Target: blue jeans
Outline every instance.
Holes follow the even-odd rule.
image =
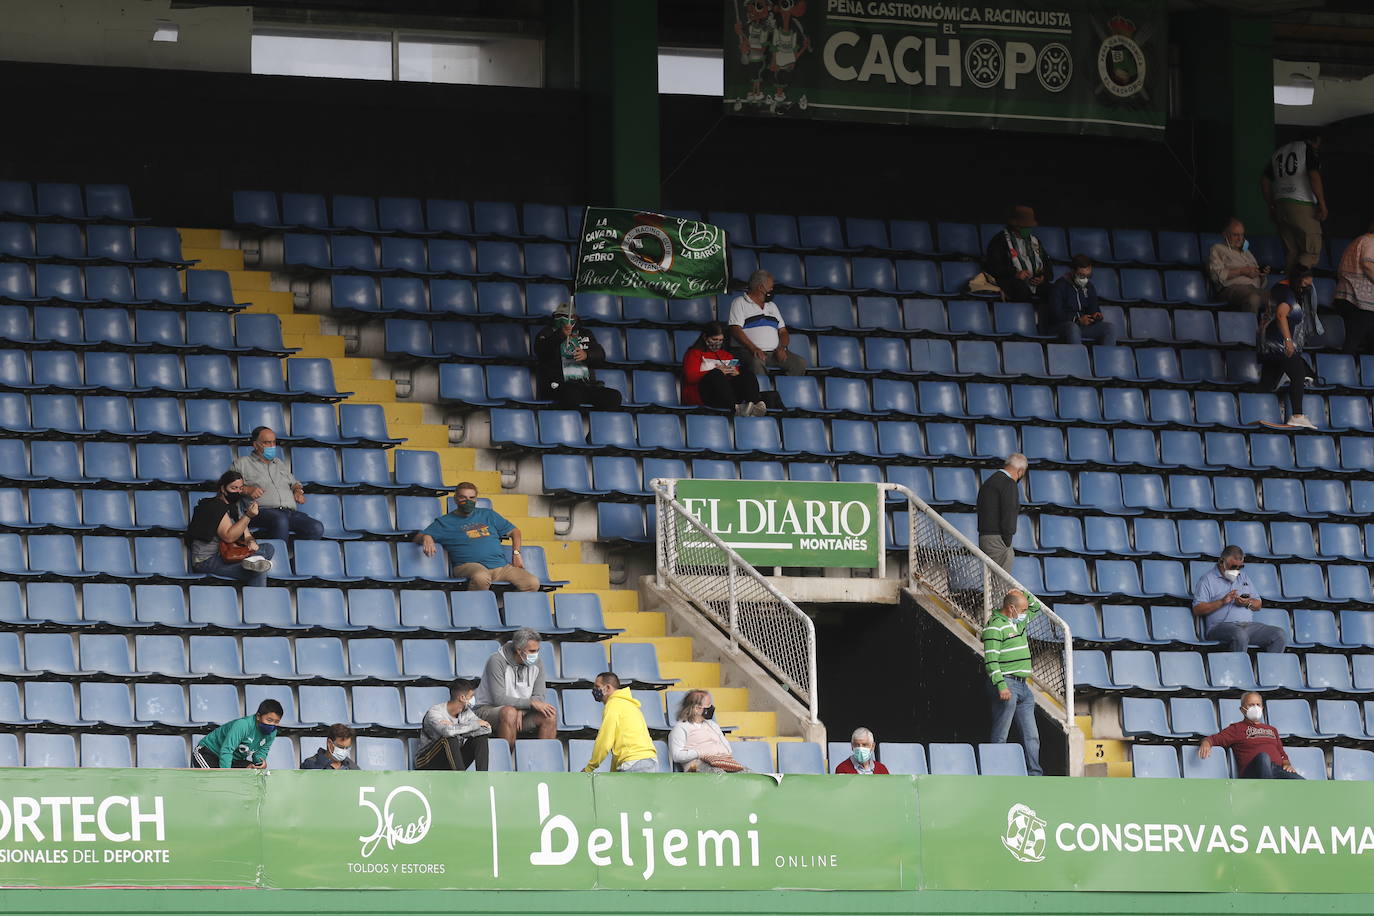
[[[220,578],[239,579],[246,585],[252,587],[265,587],[267,583],[267,573],[253,573],[244,569],[240,562],[228,563],[217,554],[193,564],[193,571],[210,574]],[[254,555],[263,557],[270,560],[274,557],[274,547],[270,544],[261,544]]]
[[[1108,320],[1104,320],[1084,327],[1076,322],[1064,322],[1057,325],[1055,331],[1063,343],[1078,344],[1086,340],[1108,346],[1115,346],[1117,342],[1117,331],[1113,323]]]
[[[289,532],[291,537],[300,540],[311,540],[320,539],[323,535],[323,526],[320,521],[300,510],[279,508],[266,508],[260,507],[257,519],[250,524],[251,529],[260,539],[286,540]]]
[[[1216,624],[1207,630],[1207,638],[1217,640],[1223,643],[1227,651],[1244,652],[1252,645],[1258,646],[1264,652],[1284,652],[1286,648],[1286,637],[1284,631],[1277,627],[1256,622],[1242,623],[1228,623]]]
[[[1305,779],[1300,774],[1287,772],[1272,761],[1268,754],[1259,752],[1239,777],[1245,779]]]
[[[990,743],[1007,743],[1011,725],[1015,719],[1026,762],[1028,774],[1034,776],[1043,775],[1039,761],[1039,748],[1040,744],[1035,716],[1035,701],[1030,687],[1024,680],[1013,677],[1005,677],[1005,684],[1012,695],[1010,700],[1000,700],[996,686],[990,681],[986,682],[989,692],[992,716]]]

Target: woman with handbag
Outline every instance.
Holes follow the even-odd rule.
[[[256,501],[242,504],[243,476],[236,471],[227,471],[217,480],[216,495],[202,500],[196,505],[186,534],[191,547],[191,567],[193,571],[240,580],[246,585],[257,587],[266,586],[274,550],[271,544],[259,545],[248,532],[249,522],[259,514]]]
[[[669,750],[674,765],[686,772],[711,773],[726,773],[747,772],[746,768],[734,759],[721,728],[714,720],[715,707],[708,691],[696,689],[687,692],[682,699],[675,724],[669,735]]]

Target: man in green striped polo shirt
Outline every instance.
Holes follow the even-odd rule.
[[[999,611],[993,613],[982,633],[992,716],[991,743],[1007,743],[1013,718],[1016,722],[1029,775],[1042,775],[1039,759],[1039,739],[1035,716],[1035,700],[1027,679],[1031,676],[1031,657],[1025,633],[1029,620],[1043,608],[1037,599],[1018,589],[1006,593]]]

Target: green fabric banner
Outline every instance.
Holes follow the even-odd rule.
[[[686,299],[725,293],[729,284],[729,273],[726,232],[711,224],[649,212],[589,207],[586,211],[579,243],[574,292],[593,292],[632,296]]]
[[[960,127],[1162,136],[1168,108],[1166,10],[1161,0],[1021,0],[991,4],[974,0],[899,2],[881,0],[725,0],[725,103],[727,112],[755,115],[874,121]]]
[[[677,480],[675,496],[705,526],[754,566],[877,568],[883,546],[885,519],[880,491],[874,484],[774,481]],[[679,519],[678,544],[691,544],[692,531]]]

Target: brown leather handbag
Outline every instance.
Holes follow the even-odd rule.
[[[243,561],[253,554],[253,550],[242,541],[230,542],[222,540],[219,543],[219,554],[222,560],[228,563],[237,563]]]

